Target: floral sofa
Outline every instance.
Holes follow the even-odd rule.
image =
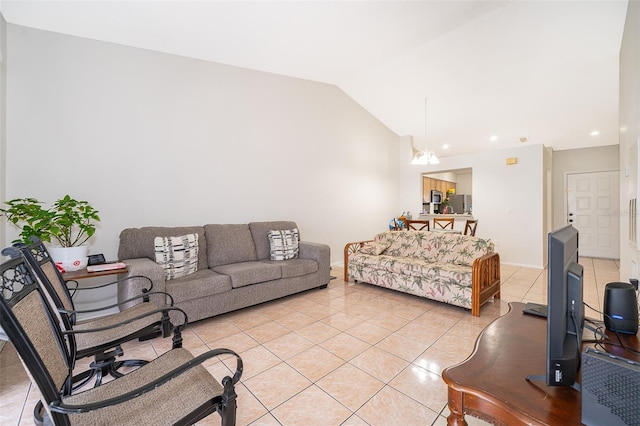
[[[473,316],[480,316],[480,306],[493,297],[500,297],[500,255],[494,252],[494,244],[489,240],[467,235],[429,231],[388,231],[377,234],[373,240],[348,243],[344,249],[345,275],[345,283],[352,277],[356,280],[384,287],[469,309]]]

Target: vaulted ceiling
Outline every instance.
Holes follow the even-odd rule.
[[[306,79],[335,84],[398,135],[412,135],[417,148],[428,146],[440,156],[456,155],[481,150],[517,146],[523,143],[540,143],[558,149],[618,144],[618,59],[627,8],[627,0],[583,1],[254,1],[62,1],[0,0],[0,10],[8,23],[126,45]]]

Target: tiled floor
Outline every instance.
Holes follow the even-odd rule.
[[[238,387],[238,425],[446,425],[447,407],[447,389],[441,377],[441,369],[462,361],[471,353],[476,337],[488,323],[508,310],[508,301],[529,301],[546,303],[546,271],[502,265],[502,298],[483,306],[480,317],[472,317],[468,311],[364,284],[343,283],[341,268],[334,268],[332,275],[336,276],[327,289],[314,290],[273,302],[192,324],[185,334],[184,346],[197,354],[211,348],[228,347],[241,354],[246,368]],[[32,425],[32,409],[38,398],[25,374],[12,346],[8,344],[0,353],[0,425]],[[619,279],[618,261],[583,258],[580,262],[585,268],[585,302],[600,310],[604,284]],[[125,345],[125,353],[128,357],[151,358],[170,348],[169,338]],[[216,375],[228,374],[230,370],[222,361],[207,366]],[[219,417],[215,414],[199,424],[219,424]],[[466,416],[471,425],[483,425],[487,423]],[[587,309],[587,317],[599,318],[598,314]]]

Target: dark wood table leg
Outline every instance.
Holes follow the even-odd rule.
[[[448,426],[467,426],[467,423],[464,417],[464,411],[463,407],[464,393],[460,391],[456,390],[449,386],[448,389],[448,406],[450,413],[447,418],[447,422]]]

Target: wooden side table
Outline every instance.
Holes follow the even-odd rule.
[[[470,357],[462,363],[444,370],[442,376],[448,387],[448,405],[450,412],[447,421],[450,426],[467,426],[464,415],[469,414],[499,425],[581,425],[581,394],[572,387],[546,386],[545,382],[528,382],[526,376],[546,374],[546,319],[523,314],[524,303],[509,303],[510,311],[486,327],[478,338],[474,351]],[[637,336],[621,336],[626,346],[633,348],[640,347]],[[608,352],[634,359],[639,358],[627,352],[622,353],[619,348],[605,345]],[[610,340],[615,341],[615,337],[609,335]]]
[[[95,309],[99,306],[109,305],[117,303],[117,298],[115,293],[111,294],[108,290],[101,290],[97,289],[91,292],[91,296],[82,294],[70,288],[77,310],[90,310]],[[128,273],[128,268],[124,268],[95,272],[88,272],[86,268],[76,271],[62,272],[62,276],[65,281],[70,281],[89,280],[95,278],[123,274]],[[100,315],[104,315],[120,311],[116,306],[107,310],[102,311]],[[93,318],[95,314],[78,314],[78,319],[83,320]],[[98,280],[99,283],[107,283],[114,278],[108,278],[103,280]]]
[[[76,280],[104,276],[121,274],[129,272],[126,266],[125,268],[104,271],[94,272],[88,272],[86,268],[79,270],[75,271],[71,271],[62,273],[62,276],[65,281]]]

